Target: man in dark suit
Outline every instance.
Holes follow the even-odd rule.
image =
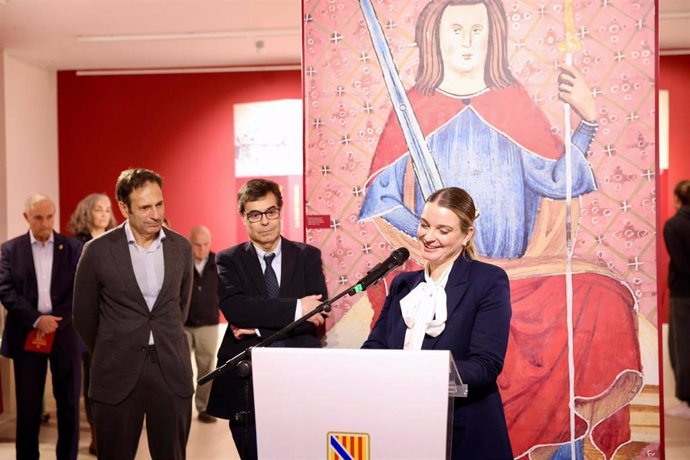
[[[312,246],[287,240],[280,236],[282,196],[278,185],[270,180],[254,179],[243,185],[238,194],[238,207],[250,241],[220,252],[216,259],[220,278],[219,291],[220,307],[229,324],[218,354],[218,363],[224,363],[234,356],[314,309],[327,295],[320,250]],[[231,432],[241,458],[245,460],[257,458],[257,451],[253,397],[250,379],[240,378],[233,368],[214,379],[207,411],[211,415],[229,420]],[[320,347],[324,320],[321,315],[316,315],[273,346],[298,347]]]
[[[681,180],[674,188],[674,206],[677,210],[676,214],[665,223],[663,230],[664,241],[670,258],[669,267],[668,285],[670,292],[669,332],[669,355],[675,381],[675,396],[683,404],[666,410],[666,415],[683,418],[690,419],[690,343],[687,338],[690,331],[690,180]]]
[[[74,302],[74,324],[92,356],[89,395],[92,399],[95,417],[99,428],[96,434],[99,459],[134,459],[145,417],[150,455],[154,459],[184,459],[191,420],[192,372],[189,350],[183,327],[188,311],[192,282],[193,266],[191,248],[186,238],[168,229],[163,230],[164,208],[161,177],[153,171],[142,169],[130,169],[121,173],[116,186],[116,195],[121,212],[127,219],[122,225],[87,243],[77,269]]]
[[[52,382],[57,405],[58,433],[56,456],[60,459],[77,459],[79,432],[79,398],[81,382],[81,356],[83,348],[72,326],[72,300],[74,276],[81,251],[81,243],[53,231],[55,207],[51,200],[43,195],[34,195],[27,200],[24,215],[30,228],[28,233],[8,241],[2,245],[0,260],[0,300],[8,312],[0,351],[2,355],[13,359],[17,408],[16,437],[16,455],[18,459],[39,459],[38,441],[47,368],[49,361],[52,377]],[[48,353],[24,350],[29,332],[36,333],[38,338],[47,338],[54,333],[52,348]]]

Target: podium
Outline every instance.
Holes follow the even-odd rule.
[[[258,453],[260,459],[334,459],[443,459],[449,456],[452,429],[452,398],[467,396],[467,386],[463,385],[449,351],[426,350],[416,351],[277,348],[254,348],[252,352],[253,374]]]

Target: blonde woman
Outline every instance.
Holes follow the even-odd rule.
[[[80,201],[70,219],[68,226],[68,230],[84,243],[94,238],[115,227],[116,223],[112,212],[111,201],[107,195],[98,193],[92,193]]]
[[[503,368],[508,343],[511,313],[510,287],[506,272],[499,267],[476,260],[476,251],[473,240],[476,210],[472,197],[463,189],[452,187],[438,190],[427,199],[417,229],[419,248],[425,260],[425,268],[421,271],[401,273],[394,279],[380,315],[369,337],[362,347],[368,349],[451,350],[464,383],[468,385],[469,397],[455,399],[452,438],[452,459],[513,459],[512,450],[497,380]]]
[[[107,195],[98,193],[92,193],[81,200],[78,204],[68,223],[68,230],[73,233],[76,238],[85,243],[115,227],[116,223],[112,212],[111,201]],[[85,404],[85,410],[90,427],[92,436],[89,451],[92,455],[96,454],[95,422],[93,417],[91,401],[88,395],[90,380],[91,355],[87,352],[83,353],[84,375],[83,393]]]

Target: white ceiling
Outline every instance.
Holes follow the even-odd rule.
[[[0,47],[13,56],[46,68],[61,70],[114,69],[166,69],[299,64],[301,51],[301,0],[0,0]],[[690,0],[660,0],[660,47],[662,51],[677,50],[690,54]],[[79,41],[78,37],[120,35],[140,35],[138,40],[122,41]],[[175,33],[176,39],[151,39],[169,37]]]
[[[663,54],[677,53],[690,54],[690,0],[659,0],[659,46]]]
[[[117,69],[211,67],[278,64],[299,64],[301,52],[301,0],[0,0],[0,46],[13,56],[45,67],[57,69]],[[145,35],[142,40],[120,41],[78,41],[78,37],[117,35]],[[172,34],[190,34],[188,38],[153,40],[157,34],[165,36]]]

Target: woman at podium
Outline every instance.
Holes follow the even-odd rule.
[[[472,197],[464,190],[454,186],[438,190],[429,196],[424,206],[417,232],[419,248],[426,262],[423,270],[402,273],[394,278],[380,315],[371,333],[361,348],[384,349],[431,349],[451,351],[463,381],[468,387],[468,398],[454,398],[454,414],[452,440],[452,458],[512,459],[513,456],[497,379],[502,370],[508,342],[511,313],[510,293],[508,276],[502,268],[476,260],[476,250],[472,240],[477,213]]]

